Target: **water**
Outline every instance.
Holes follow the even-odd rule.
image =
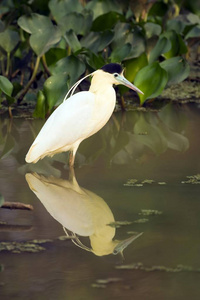
[[[160,112],[138,112],[116,113],[101,131],[82,143],[77,154],[75,172],[70,174],[67,164],[67,155],[63,153],[52,158],[46,158],[35,165],[25,165],[24,157],[29,147],[44,121],[19,119],[10,120],[1,118],[0,123],[1,136],[0,141],[1,158],[0,163],[0,191],[6,201],[14,201],[33,205],[34,211],[0,209],[0,220],[5,223],[0,225],[1,235],[1,242],[17,242],[22,246],[22,242],[38,240],[34,242],[46,250],[33,253],[28,252],[14,253],[10,251],[2,251],[0,257],[0,299],[159,299],[199,299],[200,261],[199,255],[200,247],[200,220],[199,177],[187,178],[200,173],[200,161],[199,157],[200,143],[199,134],[200,122],[198,106],[178,106],[168,105]],[[68,234],[72,239],[59,240]],[[66,228],[66,234],[63,230],[63,224]],[[42,239],[44,243],[38,244]]]

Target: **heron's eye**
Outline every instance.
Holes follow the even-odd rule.
[[[119,76],[119,74],[118,73],[114,73],[114,76],[115,78]]]

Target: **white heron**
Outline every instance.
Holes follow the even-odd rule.
[[[116,94],[113,85],[122,84],[139,93],[143,94],[143,92],[136,87],[123,76],[123,70],[121,64],[110,63],[97,70],[81,79],[73,85],[65,97],[63,102],[49,117],[31,146],[27,154],[25,159],[27,163],[35,163],[46,156],[51,156],[61,152],[70,151],[69,164],[73,168],[76,152],[81,142],[101,129],[108,121],[114,110],[116,102]],[[89,76],[92,76],[91,84],[89,90],[90,91],[84,91],[73,94],[80,82]],[[67,99],[67,97],[71,92],[71,96]]]

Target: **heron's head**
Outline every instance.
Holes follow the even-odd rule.
[[[98,72],[99,73],[107,80],[112,84],[118,85],[120,84],[124,85],[133,90],[139,93],[143,94],[143,92],[126,79],[123,75],[124,70],[123,69],[121,65],[116,63],[112,63],[105,65],[100,69],[93,73],[94,74]]]

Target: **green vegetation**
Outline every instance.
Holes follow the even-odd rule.
[[[79,77],[101,67],[105,64],[111,62],[120,62],[126,67],[126,77],[145,93],[139,96],[140,106],[147,100],[155,98],[161,94],[165,87],[181,82],[189,76],[189,61],[191,47],[200,35],[200,19],[198,15],[197,2],[173,0],[149,1],[139,1],[96,0],[92,1],[62,0],[28,1],[2,0],[0,10],[0,66],[1,70],[0,83],[0,102],[2,106],[7,106],[11,115],[10,107],[24,104],[35,107],[34,117],[43,117],[52,111],[54,107],[60,104],[71,85],[75,83]],[[119,90],[121,97],[128,90],[122,86]]]

